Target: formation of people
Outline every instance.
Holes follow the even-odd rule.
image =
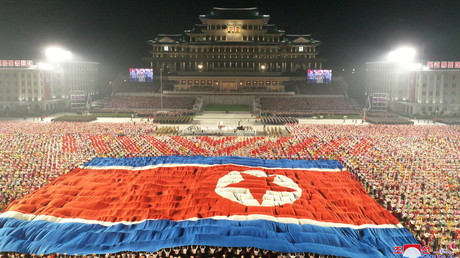
[[[0,122],[0,210],[4,209],[8,204],[43,186],[77,166],[96,157],[125,157],[171,155],[197,155],[214,156],[229,155],[275,159],[287,158],[294,159],[336,159],[341,161],[355,178],[361,182],[369,194],[401,221],[424,246],[428,246],[433,250],[445,249],[457,253],[460,239],[460,206],[459,202],[460,182],[460,127],[437,125],[425,126],[403,125],[315,125],[287,124],[286,128],[291,136],[245,137],[230,136],[224,137],[196,136],[168,136],[155,134],[156,127],[149,123],[49,123],[24,121],[18,122]]]
[[[243,248],[204,246],[191,245],[193,246],[188,246],[169,248],[165,248],[155,252],[125,252],[110,254],[75,255],[63,254],[51,254],[46,256],[46,258],[125,258],[263,258],[335,258],[338,256],[328,255],[322,255],[310,253],[281,253],[264,250],[257,248]],[[18,253],[9,253],[1,254],[0,252],[0,258],[33,258],[44,257],[37,255],[26,255]]]

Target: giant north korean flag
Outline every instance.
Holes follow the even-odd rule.
[[[124,251],[155,251],[163,248],[192,245],[235,247],[252,247],[281,252],[310,252],[348,257],[392,257],[394,247],[418,242],[393,216],[370,197],[359,182],[353,180],[349,174],[338,161],[324,160],[315,161],[295,160],[266,160],[240,157],[164,156],[140,158],[97,158],[59,178],[52,183],[13,203],[0,214],[0,252],[18,252],[29,254],[65,253],[74,254],[113,253]]]

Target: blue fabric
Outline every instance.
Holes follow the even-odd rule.
[[[164,164],[198,164],[209,165],[230,164],[247,166],[271,168],[297,168],[308,169],[312,168],[329,169],[342,169],[343,165],[337,160],[293,160],[287,159],[271,160],[267,160],[255,158],[250,158],[234,156],[213,157],[197,156],[159,156],[157,157],[146,157],[124,158],[96,158],[84,164],[84,166],[98,166],[102,167],[111,166],[121,166],[140,167]]]
[[[406,229],[391,228],[387,229],[377,229],[373,228],[359,229],[325,227],[312,225],[301,225],[281,223],[262,220],[246,221],[240,221],[205,219],[194,221],[184,221],[176,222],[165,220],[148,220],[138,224],[129,225],[119,224],[107,227],[96,224],[70,223],[55,223],[43,221],[24,221],[11,218],[0,218],[0,251],[6,252],[11,251],[29,254],[64,253],[73,254],[112,253],[123,251],[156,251],[163,248],[179,246],[196,245],[234,247],[252,247],[281,252],[310,252],[340,256],[360,258],[379,257],[397,257],[393,252],[393,247],[405,244],[417,244],[417,242]]]

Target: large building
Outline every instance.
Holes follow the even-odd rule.
[[[76,109],[84,107],[90,97],[98,93],[98,63],[88,62],[66,62],[50,64],[44,64],[29,60],[0,60],[0,110],[6,114],[11,113],[33,114],[46,112]]]
[[[174,93],[201,92],[204,96],[204,102],[229,102],[226,104],[242,104],[237,102],[241,101],[247,104],[252,102],[251,97],[245,97],[220,99],[215,95],[224,94],[238,94],[246,96],[259,95],[263,92],[278,94],[290,94],[285,86],[293,81],[299,80],[306,81],[307,69],[322,69],[325,60],[317,57],[319,41],[312,38],[310,34],[300,35],[294,35],[288,34],[269,23],[270,16],[261,14],[257,8],[220,8],[214,7],[209,14],[198,16],[202,24],[197,24],[191,29],[179,34],[160,34],[148,42],[151,48],[149,57],[144,58],[149,67],[153,69],[157,79],[161,77],[165,84],[169,84]],[[212,97],[206,97],[204,92],[213,92]]]
[[[428,61],[425,65],[410,63],[384,62],[374,62],[366,64],[366,90],[371,106],[378,111],[383,111],[388,109],[398,113],[412,116],[423,115],[456,115],[460,114],[460,62],[450,61]],[[387,101],[382,101],[382,96],[387,96]],[[387,102],[387,106],[381,103]]]

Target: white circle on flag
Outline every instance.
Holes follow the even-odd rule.
[[[293,203],[301,197],[302,193],[302,189],[290,178],[286,176],[273,174],[270,175],[260,170],[247,170],[245,171],[232,171],[218,180],[215,190],[216,193],[221,196],[232,201],[239,203],[246,206],[264,206],[268,207],[275,206],[279,206],[285,204]],[[281,188],[289,188],[291,191],[275,191],[267,189],[261,200],[256,199],[251,192],[251,186],[245,187],[233,187],[228,185],[236,184],[244,181],[244,174],[262,178],[262,177],[267,178],[272,177],[273,183]]]
[[[420,250],[414,247],[410,247],[404,251],[403,256],[405,258],[421,258],[422,256]]]

